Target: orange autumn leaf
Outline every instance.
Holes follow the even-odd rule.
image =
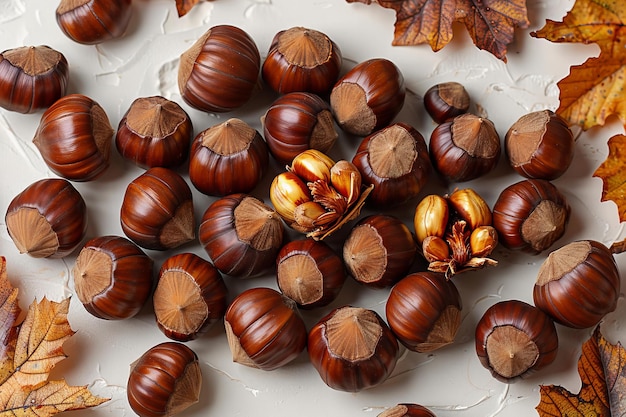
[[[593,176],[602,179],[603,185],[601,201],[612,201],[617,205],[620,221],[626,221],[626,136],[622,135],[615,135],[608,140],[609,153],[606,159],[595,171]]]
[[[569,75],[558,82],[560,93],[560,104],[556,112],[573,124],[578,124],[585,130],[598,125],[604,125],[607,118],[611,115],[617,115],[626,126],[626,97],[624,93],[626,70],[626,4],[623,0],[607,0],[603,1],[587,0],[577,0],[570,12],[567,13],[562,22],[548,20],[543,28],[531,35],[549,40],[553,42],[594,43],[600,47],[600,56],[590,58],[581,65],[571,66]]]
[[[506,61],[507,46],[513,41],[515,28],[526,28],[529,24],[525,0],[377,0],[377,3],[383,7],[395,10],[396,18],[393,45],[408,45],[429,44],[434,52],[444,48],[453,38],[453,22],[460,22],[466,27],[474,43],[478,48],[488,51],[498,58]],[[348,3],[360,2],[371,5],[372,0],[347,0]]]
[[[579,394],[573,394],[561,386],[540,386],[541,399],[536,409],[540,417],[580,417],[595,416],[599,417],[622,416],[626,414],[626,351],[620,343],[613,345],[604,338],[598,326],[588,341],[583,344],[581,356],[578,362],[578,372],[581,378],[582,385]]]
[[[185,15],[192,10],[192,8],[202,0],[176,0],[176,5],[178,16],[181,17]]]
[[[17,323],[21,312],[18,303],[18,290],[11,286],[6,273],[6,259],[0,256],[0,342],[0,382],[0,417],[21,415],[42,417],[54,415],[60,412],[96,406],[109,400],[92,395],[86,386],[68,386],[64,380],[48,381],[49,374],[54,365],[66,357],[62,348],[63,343],[74,334],[67,319],[69,304],[69,298],[59,303],[44,299],[40,302],[35,301],[31,304],[23,322]]]

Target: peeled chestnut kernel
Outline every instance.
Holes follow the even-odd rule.
[[[558,349],[558,335],[553,321],[546,314],[536,307],[518,300],[508,300],[499,302],[491,306],[484,314],[478,322],[475,333],[475,343],[477,355],[482,365],[489,370],[495,378],[503,382],[511,382],[518,378],[522,378],[543,368],[553,362],[556,357]]]
[[[282,247],[277,257],[277,269],[276,274],[278,286],[282,293],[293,300],[303,309],[311,309],[327,305],[336,299],[346,280],[346,272],[341,259],[328,245],[323,242],[310,239],[302,239],[289,242]]]
[[[278,32],[271,42],[267,56],[262,66],[262,77],[266,84],[275,91],[281,94],[293,92],[311,92],[317,94],[325,94],[329,92],[338,78],[342,63],[342,55],[340,49],[328,36],[316,30],[302,27],[292,27],[292,28]]]
[[[308,349],[310,361],[318,372],[322,380],[330,387],[339,391],[356,392],[383,384],[395,367],[399,352],[399,346],[395,336],[381,317],[373,310],[349,306],[345,306],[333,310],[312,327],[308,336]]]
[[[65,35],[74,41],[83,44],[97,44],[105,41],[123,36],[128,26],[132,12],[131,0],[61,0],[56,10],[56,19],[59,26]]]
[[[216,268],[225,274],[244,278],[258,275],[275,265],[277,254],[283,244],[284,226],[280,217],[273,209],[257,198],[244,194],[233,194],[218,199],[207,208],[202,218],[199,228],[199,240]]]
[[[377,131],[362,140],[352,161],[361,174],[363,183],[375,185],[369,197],[368,203],[380,207],[397,206],[417,196],[426,184],[432,171],[432,167],[429,157],[427,146],[423,137],[416,129],[406,123],[396,123]]]
[[[118,320],[130,318],[138,314],[151,294],[153,282],[153,260],[136,245],[124,237],[114,236],[103,236],[89,240],[82,248],[75,262],[73,269],[74,286],[79,299],[87,311],[96,317],[109,320]]]
[[[414,260],[417,249],[415,241],[408,227],[399,219],[390,215],[376,214],[360,219],[350,232],[343,245],[343,259],[350,275],[358,282],[367,286],[382,288],[390,286],[394,284],[407,273]]]
[[[400,342],[410,350],[418,352],[430,352],[441,348],[453,342],[461,323],[461,316],[462,304],[460,295],[454,283],[440,274],[429,272],[418,272],[406,276],[393,286],[386,304],[386,317],[390,327]]]
[[[550,253],[541,266],[539,270],[533,293],[534,304],[557,322],[566,326],[574,328],[588,328],[597,325],[606,314],[615,310],[620,293],[620,274],[611,250],[601,243],[593,240],[582,240],[572,242]]]
[[[530,179],[520,181],[505,188],[499,195],[493,208],[493,226],[497,230],[500,242],[509,249],[520,250],[534,254],[538,254],[547,249],[564,234],[569,220],[571,210],[564,195],[550,181],[537,179]]]
[[[63,54],[47,46],[34,46],[20,47],[3,51],[0,55],[0,106],[8,110],[23,113],[31,113],[47,108],[60,98],[66,94],[69,77],[69,68],[67,60]]]
[[[231,118],[199,133],[194,140],[191,148],[189,168],[189,177],[193,185],[202,193],[214,196],[223,196],[236,193],[249,193],[258,185],[267,169],[269,162],[269,154],[267,146],[259,132],[240,119]]]
[[[181,95],[185,102],[195,109],[207,112],[228,112],[240,107],[250,100],[258,82],[261,64],[260,54],[254,40],[244,31],[238,27],[227,25],[217,25],[207,31],[186,51],[181,55],[178,76],[178,85]]]
[[[145,249],[162,250],[171,249],[191,241],[195,238],[195,223],[191,190],[183,178],[173,170],[161,167],[155,167],[149,169],[130,183],[127,187],[123,199],[120,214],[120,218],[122,229],[126,235],[137,244]]]
[[[423,99],[425,108],[433,120],[439,124],[443,123],[449,119],[465,113],[469,110],[470,102],[470,97],[463,85],[457,82],[443,82],[430,87],[425,93]]]
[[[194,339],[206,331],[217,321],[222,319],[226,310],[228,290],[220,273],[211,263],[192,253],[182,253],[171,256],[165,260],[160,269],[158,281],[153,296],[153,305],[157,324],[160,330],[169,338],[177,341],[184,342]]]
[[[332,148],[338,137],[332,113],[328,104],[318,96],[312,93],[302,92],[294,92],[283,95],[275,100],[262,118],[264,136],[272,156],[281,164],[290,164],[296,155],[309,149],[315,149],[325,153]]]
[[[330,99],[330,104],[336,120],[341,128],[348,133],[359,136],[366,136],[390,124],[403,107],[406,94],[403,75],[397,66],[389,60],[382,58],[375,58],[363,62],[357,65],[337,81],[331,92]]]
[[[143,168],[158,167],[174,167],[179,166],[187,159],[189,148],[193,135],[193,129],[192,122],[189,116],[177,103],[160,96],[136,98],[120,121],[115,139],[116,148],[124,158]]]
[[[462,182],[472,180],[487,174],[495,168],[500,157],[501,151],[500,138],[491,120],[468,113],[465,113],[445,122],[436,127],[431,134],[429,145],[431,159],[437,171],[449,182]]]
[[[510,164],[516,172],[527,178],[536,178],[548,180],[553,180],[561,176],[569,167],[574,157],[575,145],[575,140],[566,120],[549,109],[527,114],[518,119],[509,129],[505,137],[505,150]]]
[[[232,301],[225,314],[224,320],[228,342],[234,362],[251,367],[267,371],[279,368],[294,360],[306,347],[307,334],[304,322],[298,312],[294,301],[271,288],[252,288],[241,293]]]
[[[90,181],[103,174],[109,166],[110,149],[114,131],[104,110],[99,104],[89,97],[78,94],[70,94],[62,97],[49,107],[43,114],[33,140],[42,157],[50,169],[59,176],[75,181]]]
[[[42,179],[31,184],[10,201],[5,217],[5,222],[9,235],[20,253],[25,253],[36,258],[61,258],[73,252],[79,245],[85,236],[87,228],[87,211],[85,202],[80,194],[71,183],[63,179]]]
[[[378,415],[377,417],[436,417],[435,414],[425,407],[417,404],[403,403],[395,406],[386,410]]]
[[[127,384],[127,398],[132,409],[139,417],[170,417],[180,413],[199,401],[202,379],[201,369],[196,353],[184,344],[176,342],[164,342],[153,347],[147,351],[136,361],[131,366],[131,370]]]

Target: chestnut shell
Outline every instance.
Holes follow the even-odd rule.
[[[380,413],[377,417],[436,417],[434,413],[427,408],[423,406],[418,404],[408,403],[401,403]]]
[[[74,41],[83,44],[97,44],[124,35],[129,23],[132,12],[132,0],[84,0],[78,1],[62,0],[56,10],[56,19],[60,28],[65,35]]]

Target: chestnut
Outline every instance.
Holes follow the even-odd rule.
[[[290,164],[296,155],[309,149],[315,149],[326,154],[334,145],[338,137],[334,122],[333,116],[328,103],[313,93],[301,92],[292,92],[277,98],[271,105],[262,118],[264,136],[273,157],[281,164]]]
[[[501,154],[501,146],[499,136],[492,121],[486,118],[467,113],[455,117],[437,126],[431,134],[429,148],[432,162],[436,169],[443,178],[450,182],[463,182],[475,179],[485,175],[495,169]]]
[[[423,99],[424,106],[427,112],[436,123],[440,124],[450,119],[465,113],[469,110],[470,102],[469,94],[462,84],[453,81],[436,84],[430,87],[425,93]]]
[[[517,173],[527,178],[536,178],[548,180],[554,180],[566,172],[573,160],[575,148],[575,140],[566,120],[549,109],[529,113],[519,118],[508,130],[505,137],[505,150],[509,163]]]
[[[358,64],[339,79],[331,91],[330,104],[335,117],[340,127],[349,134],[360,136],[366,136],[383,127],[387,126],[398,115],[404,104],[406,92],[403,75],[398,67],[388,59],[382,58],[373,58]]]
[[[152,292],[153,278],[153,260],[130,240],[119,236],[102,236],[91,239],[84,245],[79,254],[72,269],[76,294],[87,311],[96,317],[109,320],[117,320],[126,319],[137,315],[146,302]]]
[[[153,296],[153,305],[157,324],[160,330],[169,338],[177,341],[184,342],[194,339],[206,331],[217,321],[222,319],[226,310],[228,290],[220,273],[211,263],[192,253],[180,253],[169,257],[164,261],[160,269],[158,280]]]
[[[309,238],[296,240],[287,243],[282,247],[277,256],[277,267],[276,276],[278,286],[282,293],[296,302],[302,309],[311,309],[327,305],[335,300],[343,286],[347,275],[340,256],[334,252],[332,248],[323,242]]]
[[[417,251],[417,245],[408,227],[398,218],[392,215],[374,214],[360,219],[350,231],[343,245],[343,260],[351,276],[359,283],[376,288],[385,288],[394,284],[407,273],[413,262]]]
[[[615,310],[620,294],[620,274],[611,250],[601,243],[593,240],[579,240],[567,244],[549,254],[540,267],[533,291],[534,304],[557,322],[563,325],[574,328],[587,328],[596,326],[605,315]]]
[[[191,148],[189,168],[189,178],[193,185],[202,193],[213,196],[223,196],[236,193],[249,193],[258,185],[267,169],[269,162],[269,154],[267,146],[259,132],[240,119],[231,118],[199,133],[194,140]]]
[[[260,200],[247,194],[239,193],[219,198],[210,205],[204,213],[200,224],[198,234],[200,242],[216,268],[225,274],[244,278],[259,275],[275,265],[277,253],[283,245],[284,226],[280,217],[273,209]]]
[[[322,32],[312,29],[299,26],[280,31],[273,38],[266,58],[262,66],[262,77],[266,84],[275,91],[281,94],[293,92],[310,92],[316,94],[328,94],[338,78],[342,63],[342,55],[338,45]]]
[[[120,220],[122,229],[126,236],[145,249],[162,250],[171,249],[191,241],[195,238],[195,223],[191,190],[183,178],[173,170],[161,167],[155,167],[149,169],[130,183],[127,187],[124,195],[120,212]]]
[[[143,168],[159,167],[178,167],[187,159],[189,148],[193,135],[193,126],[190,117],[177,103],[160,96],[150,96],[135,99],[120,121],[115,138],[115,143],[118,151],[126,159]]]
[[[475,337],[476,353],[482,365],[489,370],[495,378],[503,382],[510,382],[528,375],[543,368],[553,362],[556,357],[558,349],[558,337],[555,325],[548,315],[536,307],[519,300],[508,300],[498,302],[490,307],[483,315],[476,326]]]
[[[417,197],[430,178],[432,168],[426,143],[422,135],[413,127],[405,123],[396,123],[375,132],[363,139],[359,145],[352,162],[361,173],[363,183],[375,185],[368,199],[368,203],[377,207],[384,207],[397,206]]]
[[[533,254],[538,254],[547,249],[564,234],[569,220],[571,209],[565,197],[554,184],[546,180],[536,179],[526,179],[510,185],[501,191],[493,207],[493,226],[497,230],[500,242],[509,249],[520,250]]]
[[[397,405],[382,412],[376,417],[436,417],[434,413],[427,408],[423,406],[418,404],[408,403],[403,403]]]
[[[202,373],[197,355],[192,349],[181,343],[175,342],[163,342],[149,349],[138,359],[132,365],[126,388],[128,401],[133,411],[140,417],[171,417],[183,411],[199,401],[200,392],[202,383]]]
[[[441,274],[426,271],[413,273],[402,278],[391,290],[386,305],[386,317],[391,329],[401,343],[411,351],[422,352],[427,352],[436,350],[452,343],[461,324],[461,318],[462,303],[460,295],[454,283]]]
[[[66,94],[69,77],[69,68],[67,60],[62,53],[44,45],[20,47],[3,51],[0,55],[0,106],[8,110],[23,113],[31,113],[47,108]]]
[[[64,179],[53,178],[39,180],[29,185],[11,200],[5,215],[5,222],[8,233],[20,253],[25,253],[36,258],[61,258],[70,254],[78,247],[85,236],[87,228],[87,208],[83,198],[70,182]]]
[[[239,294],[232,302],[226,311],[224,319],[227,337],[234,362],[267,371],[279,368],[294,360],[306,347],[307,334],[304,322],[298,312],[294,301],[271,288],[251,288]]]
[[[56,20],[63,33],[69,38],[76,42],[83,44],[97,44],[105,41],[123,36],[128,26],[132,12],[131,0],[61,0],[56,10]]]
[[[181,55],[178,76],[178,86],[183,100],[192,107],[198,110],[208,112],[227,112],[243,106],[251,97],[258,83],[261,64],[260,54],[254,40],[243,30],[235,26],[227,25],[218,25],[210,28],[186,51]]]
[[[308,333],[308,350],[310,360],[324,382],[330,387],[338,391],[356,392],[377,386],[383,383],[394,369],[398,359],[399,346],[395,336],[381,317],[375,311],[363,308],[348,306],[344,306],[333,310],[314,325]]]

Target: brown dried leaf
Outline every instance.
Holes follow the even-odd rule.
[[[185,15],[197,4],[202,0],[176,0],[176,5],[179,18]]]
[[[622,135],[615,135],[608,140],[609,153],[606,159],[596,170],[592,176],[602,178],[603,186],[601,201],[606,201],[611,200],[617,205],[620,221],[626,221],[626,136]]]

